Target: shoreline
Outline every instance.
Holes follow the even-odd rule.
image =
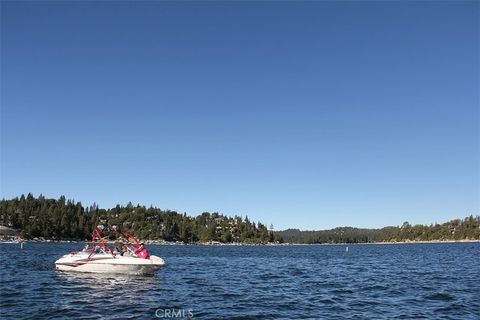
[[[194,243],[172,242],[157,240],[139,240],[139,242],[143,242],[148,245],[168,245],[206,246],[220,247],[221,246],[338,246],[361,245],[388,245],[411,244],[435,244],[458,243],[480,243],[480,239],[462,239],[460,240],[411,240],[387,242],[372,242],[350,243],[313,243],[309,244],[303,243],[222,243],[212,242]],[[6,240],[0,240],[0,244],[39,243],[82,243],[85,241],[71,240],[34,239],[36,240],[17,238],[16,239]],[[117,241],[107,241],[108,244],[113,244]]]

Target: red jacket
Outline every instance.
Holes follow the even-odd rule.
[[[148,250],[144,247],[143,249],[139,248],[134,251],[134,252],[137,256],[139,258],[147,259],[149,258],[149,254]]]

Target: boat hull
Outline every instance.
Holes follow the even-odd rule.
[[[144,259],[128,256],[115,256],[108,254],[96,254],[90,257],[88,253],[73,253],[63,256],[55,262],[56,269],[61,271],[78,272],[103,273],[116,274],[145,275],[152,275],[163,266],[165,265],[164,260],[156,256],[152,256],[148,259]]]

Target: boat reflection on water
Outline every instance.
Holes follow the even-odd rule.
[[[122,275],[124,274],[107,275],[91,273],[81,273],[57,272],[56,275],[60,281],[67,285],[71,286],[92,289],[97,292],[100,291],[107,291],[111,289],[118,290],[119,286],[124,286],[133,288],[139,285],[138,291],[148,290],[148,288],[159,283],[162,279],[155,275],[150,276],[138,275]]]
[[[115,314],[122,314],[128,310],[128,313],[143,313],[141,305],[150,304],[155,304],[158,298],[157,293],[162,284],[162,278],[155,275],[151,276],[131,275],[117,274],[111,275],[91,273],[69,272],[56,272],[57,284],[60,286],[63,293],[60,301],[57,302],[69,309],[73,304],[80,309],[91,306],[96,309],[97,314],[103,317],[111,312]]]

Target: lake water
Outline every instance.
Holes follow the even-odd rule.
[[[277,247],[265,246],[249,247],[149,246],[150,252],[165,258],[167,265],[153,277],[135,277],[66,273],[54,271],[54,261],[67,252],[80,249],[82,244],[51,244],[27,243],[22,251],[18,244],[0,244],[1,283],[0,288],[0,319],[167,319],[177,317],[200,319],[363,319],[392,318],[479,319],[480,311],[480,243],[379,245],[350,245],[347,253],[345,246],[291,246]]]

